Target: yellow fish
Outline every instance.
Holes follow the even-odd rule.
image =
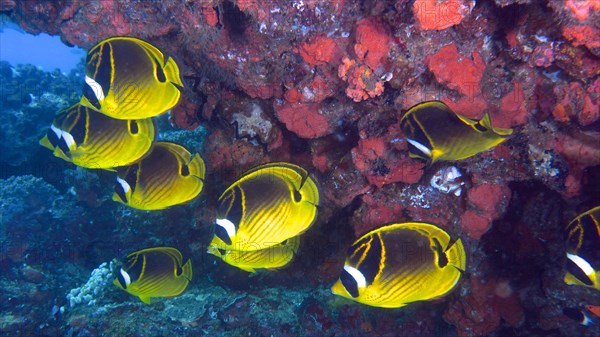
[[[225,190],[219,198],[216,211],[216,218],[215,235],[210,245],[228,250],[251,251],[271,247],[300,234],[308,229],[315,220],[319,203],[319,192],[316,184],[305,169],[293,164],[282,162],[277,162],[258,166],[248,171]]]
[[[155,138],[155,126],[152,119],[130,120],[116,120],[79,104],[76,104],[68,108],[60,111],[55,118],[48,132],[40,141],[41,145],[53,151],[55,156],[83,167],[95,169],[109,169],[120,166],[128,165],[140,159],[150,148]]]
[[[372,231],[358,239],[350,248],[340,278],[332,287],[333,293],[373,307],[398,308],[412,302],[438,298],[450,292],[456,285],[466,265],[465,251],[460,239],[450,245],[450,236],[440,228],[431,224],[411,222],[412,223],[391,224]]]
[[[600,280],[598,272],[600,268],[600,205],[579,215],[568,224],[565,230],[567,265],[567,272],[564,278],[564,282],[570,285],[578,285],[600,290]]]
[[[271,247],[257,250],[247,251],[228,250],[225,248],[221,248],[214,246],[209,246],[208,253],[212,254],[222,259],[224,262],[248,272],[254,273],[256,269],[271,269],[283,267],[291,261],[295,255],[299,247],[300,238],[297,236],[286,240],[281,243]]]
[[[127,261],[119,271],[113,282],[116,286],[134,296],[138,296],[144,303],[148,304],[153,297],[172,297],[180,295],[187,287],[192,278],[192,265],[189,259],[184,265],[182,255],[177,249],[170,247],[156,247],[144,249],[127,255]]]
[[[205,174],[205,165],[203,159],[197,154],[192,155],[183,147],[177,144],[166,142],[156,142],[151,150],[144,158],[130,166],[119,168],[117,171],[118,175],[113,200],[120,202],[134,208],[145,210],[158,210],[189,201],[196,197],[202,191]]]
[[[432,163],[439,161],[453,161],[468,158],[491,148],[505,141],[512,133],[512,129],[504,129],[492,127],[490,118],[488,113],[479,121],[456,114],[444,103],[437,101],[428,101],[416,105],[409,109],[400,121],[400,125],[407,138],[410,156],[414,158],[430,159]]]
[[[116,119],[140,119],[156,116],[170,109],[177,104],[181,94],[179,89],[183,87],[178,66],[172,58],[165,57],[159,49],[145,41],[130,37],[112,37],[98,43],[89,50],[86,60],[86,74],[82,97],[80,103],[85,106],[96,110]]]

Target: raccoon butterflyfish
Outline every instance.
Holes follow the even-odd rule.
[[[102,41],[91,48],[87,54],[86,63],[86,73],[81,104],[117,119],[136,119],[152,117],[160,114],[172,108],[178,101],[180,97],[180,90],[183,86],[180,75],[178,66],[172,58],[164,56],[161,51],[149,43],[139,39],[130,37],[113,37]]]
[[[432,163],[438,161],[449,161],[465,159],[487,150],[505,141],[512,133],[512,129],[504,129],[492,127],[489,114],[485,114],[481,120],[473,120],[457,114],[450,109],[446,104],[438,101],[428,101],[416,105],[409,109],[400,121],[400,125],[407,138],[410,156],[414,158],[430,159]]]
[[[189,259],[184,264],[182,255],[177,249],[170,247],[157,247],[140,250],[132,253],[127,256],[127,260],[119,270],[116,277],[113,282],[117,286],[132,295],[137,296],[146,304],[150,303],[150,298],[157,297],[172,297],[180,295],[186,288],[192,279],[192,265]]]
[[[185,148],[177,144],[166,142],[156,142],[148,154],[139,161],[129,166],[117,168],[118,175],[113,200],[123,203],[131,207],[143,210],[158,210],[189,201],[197,196],[203,188],[205,173],[205,165],[203,159],[197,153],[192,156]]]
[[[59,111],[46,135],[40,140],[40,144],[53,151],[54,155],[82,167],[98,169],[109,169],[120,166],[128,165],[138,160],[150,149],[155,137],[155,125],[151,118],[136,120],[117,120],[76,103],[69,108]]]
[[[451,244],[449,235],[441,229],[431,224],[411,222],[412,223],[391,224],[369,232],[353,243],[349,250],[341,276],[331,289],[333,293],[367,305],[389,308],[398,308],[412,302],[438,298],[448,293],[454,288],[461,276],[461,271],[465,270],[466,260],[464,248],[460,239]]]
[[[600,290],[599,270],[600,268],[600,206],[596,207],[581,214],[571,221],[565,229],[567,268],[567,272],[564,278],[564,282],[570,285],[576,285],[588,287]]]
[[[598,310],[598,306],[586,306],[586,309],[575,308],[571,307],[566,307],[562,309],[564,315],[570,318],[580,324],[586,326],[590,326],[596,324],[599,318],[597,313],[593,311],[594,309]]]
[[[315,182],[305,169],[293,164],[282,162],[277,162],[258,166],[248,171],[225,190],[219,198],[216,211],[215,235],[210,245],[228,250],[251,251],[271,247],[300,234],[308,229],[315,220],[319,203],[319,191]]]
[[[256,269],[269,269],[280,268],[288,264],[294,257],[298,249],[300,240],[299,236],[295,236],[280,243],[274,246],[257,250],[247,251],[228,250],[225,248],[221,248],[214,246],[209,246],[208,253],[212,254],[220,258],[226,263],[248,272],[254,273]]]

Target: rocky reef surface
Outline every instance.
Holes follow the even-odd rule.
[[[15,68],[0,63],[2,115],[5,125],[1,132],[1,218],[0,333],[15,336],[192,336],[207,334],[229,336],[589,336],[600,333],[598,326],[584,327],[564,316],[561,308],[600,304],[599,292],[564,284],[564,226],[577,214],[600,204],[600,5],[595,0],[508,0],[286,1],[282,0],[122,1],[0,1],[0,11],[28,32],[60,35],[65,43],[86,48],[109,36],[125,35],[143,38],[178,60],[186,86],[180,103],[168,115],[159,117],[160,138],[174,140],[199,153],[207,160],[208,173],[204,191],[195,202],[158,212],[140,212],[109,201],[114,177],[108,172],[81,170],[62,162],[36,144],[57,110],[78,100],[80,89],[50,89],[70,81],[61,74],[36,73],[35,68]],[[305,235],[297,259],[285,269],[251,275],[227,266],[204,252],[211,236],[216,197],[235,177],[254,165],[275,160],[291,161],[310,169],[320,182],[324,202],[317,222]],[[464,240],[469,265],[457,288],[446,298],[393,310],[366,307],[335,297],[327,290],[340,273],[346,249],[355,238],[382,224],[409,220],[432,222]],[[492,150],[459,162],[428,164],[408,156],[407,143],[398,123],[403,113],[414,104],[431,99],[441,100],[466,117],[480,118],[488,111],[494,126],[515,128],[513,138]],[[158,245],[176,246],[194,262],[194,280],[183,296],[145,304],[112,286],[110,262],[136,249]],[[448,170],[457,170],[465,178],[460,197],[435,187],[431,178],[447,176]],[[28,87],[41,88],[36,95]]]

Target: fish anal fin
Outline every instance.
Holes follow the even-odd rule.
[[[245,266],[235,266],[238,267],[238,268],[250,273],[256,273],[256,270],[254,268]]]
[[[150,297],[148,296],[144,296],[140,295],[139,298],[142,302],[146,304],[150,304]]]
[[[453,266],[460,270],[464,271],[466,268],[466,255],[463,244],[460,238],[453,244],[447,249],[445,253],[448,261],[448,264]]]

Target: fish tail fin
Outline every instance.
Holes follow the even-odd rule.
[[[204,179],[206,170],[205,163],[201,156],[197,153],[192,156],[192,157],[188,165],[190,172],[190,174],[199,178],[202,180]]]
[[[460,270],[464,271],[466,268],[466,255],[463,244],[460,238],[445,252],[449,264],[455,267]]]
[[[184,86],[181,80],[180,75],[179,69],[174,59],[170,57],[169,57],[163,69],[166,77],[168,81],[181,87],[183,87]]]
[[[186,263],[183,265],[182,270],[182,275],[189,281],[193,280],[192,279],[192,267],[191,260],[188,259]]]
[[[490,114],[488,113],[487,112],[479,122],[479,125],[488,130],[490,130],[497,134],[501,136],[508,136],[512,135],[513,131],[513,129],[507,128],[497,128],[492,126]]]
[[[319,192],[319,188],[316,182],[313,177],[307,174],[303,179],[301,183],[299,192],[302,194],[307,202],[313,205],[318,206],[320,205]]]

